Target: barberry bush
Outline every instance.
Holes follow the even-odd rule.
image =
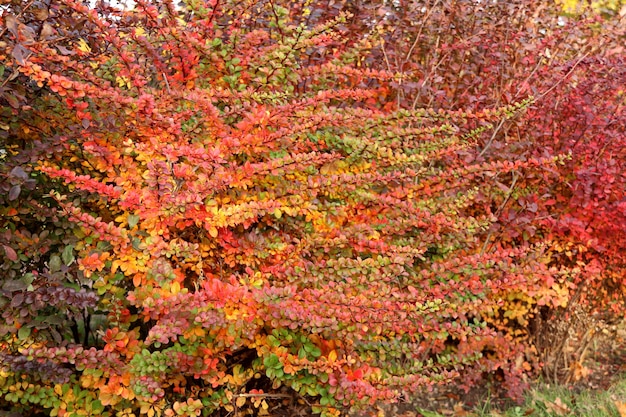
[[[554,147],[543,136],[590,91],[597,93],[596,106],[615,104],[613,117],[623,117],[621,92],[598,88],[603,66],[591,77],[591,59],[621,59],[598,48],[583,61],[565,47],[553,65],[544,62],[545,45],[515,38],[530,45],[525,70],[509,78],[494,69],[479,79],[459,77],[455,88],[436,93],[437,74],[424,75],[419,66],[446,67],[445,77],[453,77],[455,62],[478,64],[497,49],[486,47],[487,33],[466,46],[454,32],[449,43],[440,46],[434,33],[427,38],[442,55],[441,61],[429,61],[412,42],[407,60],[394,67],[389,55],[402,56],[405,41],[382,23],[311,3],[189,1],[179,7],[170,2],[139,1],[129,11],[65,0],[46,5],[38,2],[5,10],[4,100],[10,105],[3,112],[4,147],[2,233],[3,260],[0,387],[2,407],[24,413],[58,415],[224,415],[230,413],[269,414],[269,408],[305,403],[311,411],[329,416],[446,383],[467,386],[488,375],[500,377],[512,397],[520,396],[528,372],[540,368],[530,336],[534,315],[563,311],[592,271],[600,294],[612,264],[599,264],[597,241],[583,241],[583,231],[600,235],[618,227],[619,214],[566,233],[563,229],[584,213],[577,208],[592,201],[603,207],[620,203],[619,124],[612,121],[582,150],[568,144],[569,135],[554,136]],[[570,184],[584,180],[585,155],[602,146],[615,157],[612,191],[590,201]],[[568,104],[553,121],[545,110],[553,91]],[[581,21],[585,39],[593,39],[603,20]],[[482,48],[477,61],[465,61],[465,47]],[[593,110],[586,126],[598,126],[604,115]],[[446,9],[432,9],[429,15],[447,19]],[[594,256],[573,259],[573,245],[580,251]],[[429,25],[411,33],[419,40]],[[392,10],[383,9],[372,16],[387,17]],[[486,83],[491,96],[477,96]],[[492,17],[496,6],[489,6],[483,17]],[[520,52],[512,47],[501,61]]]

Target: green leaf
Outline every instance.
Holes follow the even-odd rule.
[[[49,264],[48,265],[51,273],[52,272],[56,272],[60,270],[61,266],[61,258],[56,254],[54,254],[50,256]]]
[[[321,350],[316,346],[312,344],[306,344],[302,347],[304,347],[305,351],[315,358],[317,358],[321,356]]]
[[[18,330],[18,338],[21,340],[25,340],[29,337],[31,333],[31,328],[29,327],[24,327],[26,326],[22,327]]]
[[[27,285],[33,284],[32,283],[35,279],[35,277],[33,273],[26,273],[22,279]]]
[[[264,358],[263,362],[264,366],[268,369],[278,369],[282,368],[282,366],[279,359],[277,355],[273,354],[271,354],[271,355],[265,358]]]
[[[271,335],[269,335],[267,339],[269,345],[275,347],[281,346],[280,345],[280,341],[275,337]]]
[[[313,357],[317,358],[321,356],[321,351],[316,345],[310,352]]]
[[[101,414],[104,410],[104,406],[102,404],[100,400],[96,400],[91,403],[93,413],[97,415]]]
[[[73,263],[75,259],[74,254],[74,249],[73,245],[69,245],[64,248],[64,249],[61,256],[64,264],[67,266],[69,266]]]
[[[133,228],[138,224],[140,217],[137,215],[131,214],[133,215],[129,215],[127,219],[129,228]]]
[[[302,359],[306,358],[307,354],[306,349],[305,351],[304,347],[300,347],[299,351],[298,352],[298,356],[301,360]]]

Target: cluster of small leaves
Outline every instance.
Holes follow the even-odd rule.
[[[57,329],[69,324],[68,319],[81,320],[85,311],[93,310],[97,305],[99,299],[95,294],[84,289],[77,290],[73,288],[59,286],[41,287],[36,289],[29,285],[30,289],[17,289],[25,281],[20,280],[16,281],[5,281],[0,302],[3,309],[2,317],[8,325],[13,320],[13,326],[5,326],[0,334],[5,335],[12,327],[19,329],[18,334],[21,339],[25,339],[34,328],[38,331],[47,330],[53,332],[54,338],[61,342],[62,336]],[[7,289],[14,289],[8,292]]]
[[[53,383],[66,383],[70,381],[70,377],[73,371],[60,365],[56,362],[45,360],[34,360],[22,355],[14,355],[2,354],[2,362],[4,367],[14,373],[19,374],[25,374],[38,379],[44,382]]]

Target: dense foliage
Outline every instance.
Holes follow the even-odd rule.
[[[121,10],[101,4],[94,8],[75,0],[15,2],[3,9],[1,154],[0,281],[0,408],[30,414],[147,416],[254,414],[304,404],[314,412],[334,416],[349,408],[398,399],[439,383],[467,387],[484,377],[500,380],[510,396],[518,398],[529,376],[543,369],[555,376],[582,370],[583,351],[566,344],[588,343],[588,327],[561,326],[574,315],[609,320],[622,314],[626,238],[624,92],[623,14],[607,9],[606,16],[564,15],[558,6],[539,2],[367,2],[189,1],[179,8],[170,2],[138,1],[135,9]]]

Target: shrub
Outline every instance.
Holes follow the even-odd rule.
[[[324,21],[318,8],[302,6],[299,18],[274,2],[189,2],[181,12],[170,3],[137,2],[135,10],[90,9],[79,2],[65,0],[54,16],[69,16],[81,23],[82,31],[61,19],[48,39],[23,39],[23,15],[5,14],[5,22],[14,22],[11,71],[45,89],[34,110],[49,102],[42,120],[53,130],[59,153],[41,158],[33,174],[46,192],[46,208],[60,232],[37,264],[30,264],[7,243],[8,267],[18,272],[2,286],[5,307],[0,388],[5,406],[30,413],[121,415],[205,415],[244,411],[260,413],[295,396],[324,416],[451,381],[467,386],[487,374],[500,374],[511,396],[520,396],[525,372],[532,368],[533,345],[527,339],[528,318],[539,307],[552,311],[571,300],[562,285],[573,282],[577,266],[545,259],[556,248],[544,233],[527,239],[518,228],[544,225],[535,217],[513,223],[503,239],[498,235],[511,199],[528,210],[541,184],[558,191],[565,184],[559,168],[569,163],[563,148],[537,156],[525,152],[522,137],[505,146],[500,137],[503,126],[524,125],[526,110],[535,111],[536,101],[521,94],[508,100],[462,102],[467,109],[399,94],[407,75],[402,68],[375,68],[378,41],[365,26],[341,33],[350,16],[341,14]],[[14,112],[19,127],[28,115]],[[34,131],[33,138],[48,137],[48,132]]]

